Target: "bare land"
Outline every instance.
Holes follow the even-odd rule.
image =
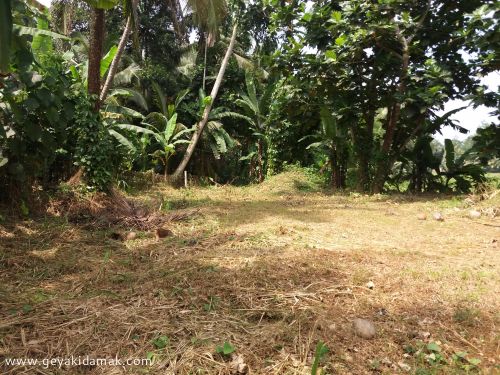
[[[139,232],[136,239],[123,242],[110,239],[110,229],[92,228],[60,217],[1,223],[0,228],[0,358],[25,357],[39,358],[81,356],[154,359],[152,366],[50,368],[0,365],[1,374],[234,374],[235,361],[246,364],[251,374],[309,374],[316,344],[321,339],[330,350],[320,363],[326,374],[410,373],[414,374],[499,373],[500,356],[500,230],[498,216],[499,197],[473,202],[464,197],[335,195],[323,191],[300,172],[290,172],[274,177],[259,186],[239,187],[229,186],[175,190],[160,184],[131,197],[155,209],[184,212],[192,210],[188,220],[169,225],[174,235],[158,241],[147,233]],[[352,320],[359,317],[373,321],[378,332],[370,341],[353,335]],[[226,341],[236,351],[226,357],[215,349]],[[471,206],[483,213],[480,219],[468,218]],[[432,216],[438,210],[445,221],[435,221]]]

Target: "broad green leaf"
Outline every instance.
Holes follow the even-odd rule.
[[[337,22],[339,22],[340,21],[342,17],[342,13],[339,11],[333,11],[331,15],[331,19]]]
[[[445,139],[445,150],[446,152],[445,156],[446,166],[449,172],[456,168],[455,167],[455,155],[454,146],[451,140],[449,139]]]
[[[102,79],[105,75],[117,52],[119,48],[115,45],[110,48],[110,49],[107,53],[102,59],[100,63],[100,75]]]
[[[325,53],[325,57],[330,61],[336,61],[337,57],[337,55],[335,51],[331,50],[327,50]]]
[[[167,100],[166,96],[161,88],[157,82],[153,81],[152,86],[157,95],[158,100],[160,104],[160,107],[162,114],[166,115],[168,111],[167,104]]]
[[[318,370],[319,364],[321,360],[328,352],[329,351],[327,346],[321,341],[319,341],[316,347],[313,364],[311,368],[311,374],[315,374],[314,375],[318,374]]]
[[[11,2],[8,0],[2,0],[0,3],[0,72],[4,72],[8,71],[9,66],[10,54],[10,50],[12,35],[12,30],[13,26],[12,21]]]
[[[174,113],[167,123],[167,126],[165,130],[165,139],[168,143],[173,134],[176,128],[177,114],[178,113]]]
[[[303,21],[308,22],[312,19],[312,13],[305,13],[302,18]]]
[[[158,349],[164,349],[169,343],[169,339],[167,336],[163,335],[161,336],[160,336],[154,340],[153,341],[153,345]]]
[[[130,130],[138,133],[142,133],[151,135],[155,135],[157,134],[153,131],[139,126],[128,124],[117,124],[116,126],[121,129],[126,130]]]
[[[95,8],[100,9],[108,10],[118,5],[119,1],[120,0],[84,0],[86,3]]]
[[[15,24],[13,26],[14,33],[18,35],[30,35],[34,37],[38,35],[47,36],[56,39],[70,40],[70,38],[64,35],[53,32],[52,31],[29,27],[28,27]]]
[[[52,39],[46,35],[38,34],[33,37],[32,45],[32,50],[35,55],[39,60],[41,55],[46,55],[53,50]],[[48,20],[40,16],[37,20],[37,28],[40,30],[49,30],[49,24]]]
[[[339,37],[335,39],[335,44],[339,46],[340,46],[344,45],[347,39],[348,38],[344,35],[343,35],[339,36]]]
[[[109,129],[109,133],[114,137],[118,140],[117,141],[134,153],[138,151],[137,150],[133,143],[129,141],[126,137],[112,129]]]
[[[175,134],[172,138],[172,140],[175,140],[181,137],[182,135],[194,132],[195,130],[194,126],[193,128],[185,129],[182,130]],[[188,142],[190,142],[189,140]]]
[[[180,91],[176,97],[175,102],[175,108],[177,109],[180,104],[184,99],[186,95],[190,92],[190,89],[188,88],[184,90]]]
[[[427,345],[427,349],[430,351],[435,353],[439,353],[441,350],[440,346],[436,343],[435,342],[431,342]]]
[[[468,361],[471,365],[476,366],[478,366],[481,362],[481,360],[477,358],[470,358],[472,359],[468,359]]]
[[[141,113],[134,110],[130,108],[124,106],[114,105],[107,105],[105,109],[106,112],[109,112],[131,117],[136,118],[143,119],[144,117]]]
[[[220,354],[227,355],[231,354],[232,353],[236,350],[229,342],[224,342],[223,346],[219,346],[216,348],[216,352]]]
[[[333,116],[330,110],[325,106],[323,106],[320,110],[320,115],[323,131],[326,137],[331,140],[337,136],[337,127],[336,120]]]
[[[146,111],[148,111],[148,105],[146,100],[142,93],[136,90],[128,88],[115,88],[117,89],[112,90],[108,96],[108,97],[121,96],[126,97],[128,100],[132,101]]]

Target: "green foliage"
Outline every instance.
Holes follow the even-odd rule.
[[[472,139],[473,144],[470,151],[473,156],[480,161],[481,164],[486,166],[490,163],[493,168],[500,168],[500,125],[496,124],[492,124],[488,126],[479,128],[476,135]]]
[[[168,337],[169,336],[161,335],[154,339],[152,342],[156,349],[163,349],[167,347],[169,345],[170,341]]]
[[[181,137],[194,130],[192,129],[187,129],[184,125],[177,123],[177,115],[175,112],[169,119],[161,113],[157,112],[153,112],[146,116],[142,126],[138,126],[129,124],[120,124],[116,125],[117,129],[134,132],[145,136],[153,138],[153,150],[150,155],[154,160],[158,160],[163,164],[165,176],[168,170],[168,162],[171,156],[175,154],[176,149],[179,145],[189,143],[189,141]],[[133,152],[138,151],[132,142],[120,133],[113,131],[110,133],[123,145]],[[145,151],[144,146],[141,150]]]
[[[481,166],[474,164],[466,164],[466,158],[469,151],[465,152],[458,158],[455,157],[455,149],[453,144],[450,139],[445,139],[445,159],[446,171],[442,174],[446,177],[446,181],[445,185],[447,186],[452,178],[454,181],[456,190],[460,192],[468,192],[472,188],[473,184],[478,184],[486,181],[485,173]]]
[[[67,131],[72,124],[74,119],[75,99],[71,93],[71,79],[66,73],[61,60],[51,55],[46,55],[43,66],[38,66],[38,70],[19,71],[16,76],[10,75],[0,78],[0,97],[2,101],[0,108],[0,117],[2,125],[0,129],[0,146],[3,166],[0,170],[0,180],[9,181],[20,186],[25,182],[31,182],[35,179],[39,179],[43,183],[48,183],[52,177],[56,179],[67,171],[60,166],[56,169],[56,164],[68,159],[72,153],[74,145]],[[17,65],[28,56],[27,48],[22,55],[17,54],[13,62]]]
[[[83,168],[88,189],[90,190],[109,191],[118,166],[121,160],[120,156],[115,147],[112,136],[101,119],[99,113],[96,113],[93,100],[82,95],[79,99],[75,109],[75,120],[73,130],[76,137],[75,160],[75,164]]]
[[[11,2],[10,0],[0,1],[0,73],[8,71],[10,58],[10,51],[12,32],[13,23],[12,22],[12,17]]]
[[[322,359],[328,352],[328,348],[322,341],[318,341],[317,345],[315,350],[314,359],[311,369],[311,375],[317,375],[318,373],[319,364]],[[320,374],[324,374],[322,370]]]
[[[118,5],[119,1],[120,0],[86,0],[84,1],[94,8],[107,10],[111,9],[117,5]]]
[[[437,342],[432,341],[426,344],[420,341],[416,344],[416,347],[410,346],[405,347],[405,352],[414,357],[417,367],[415,373],[420,374],[451,373],[462,373],[463,370],[466,373],[475,373],[479,370],[478,366],[482,361],[478,359],[469,357],[467,352],[463,351],[457,351],[450,355],[449,352],[442,350],[441,345]]]
[[[100,74],[101,78],[103,78],[108,70],[118,50],[118,46],[112,46],[108,52],[106,54],[101,60],[100,67]]]
[[[236,348],[228,342],[224,342],[222,346],[217,346],[216,348],[216,352],[222,355],[227,356],[228,356],[234,352],[235,352]]]

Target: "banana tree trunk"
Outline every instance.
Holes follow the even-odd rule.
[[[262,141],[259,139],[257,144],[258,148],[258,169],[259,167],[258,176],[258,182],[261,183],[264,181],[263,168],[263,148]]]
[[[88,76],[88,94],[99,96],[101,83],[100,76],[100,62],[101,62],[105,30],[105,11],[102,9],[92,8],[92,23],[90,39]],[[99,107],[99,100],[96,101],[95,105],[97,110]]]
[[[234,47],[237,31],[237,24],[235,24],[232,33],[229,45],[223,60],[210,95],[212,100],[205,108],[201,121],[198,124],[181,162],[172,176],[172,181],[176,182],[180,180],[193,154],[197,144],[208,121],[208,118],[222,82],[224,75],[226,69]]]
[[[108,75],[105,82],[100,94],[99,100],[102,102],[106,97],[107,93],[111,87],[114,78],[118,68],[119,63],[127,42],[131,31],[132,25],[132,15],[129,15],[124,29],[120,40],[118,46],[117,51],[110,66]],[[136,7],[135,6],[136,2],[134,1],[132,6]]]

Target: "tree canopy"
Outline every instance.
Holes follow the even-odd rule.
[[[179,181],[184,170],[202,180],[244,183],[264,181],[265,177],[295,163],[315,169],[335,188],[377,193],[405,185],[412,190],[465,191],[484,181],[484,166],[498,158],[498,122],[480,129],[471,140],[464,159],[447,159],[455,145],[447,141],[436,149],[433,136],[447,127],[466,132],[453,118],[463,108],[443,113],[447,101],[461,99],[465,106],[487,105],[498,119],[499,92],[487,91],[480,78],[499,69],[498,4],[494,1],[401,0],[305,1],[258,0],[250,2],[229,0],[189,1],[184,8],[177,0],[99,1],[57,0],[49,10],[41,10],[19,0],[9,0],[0,4],[0,77],[0,180],[6,191],[15,186],[51,185],[81,170],[90,189],[108,189],[127,169],[139,172],[149,170]]]

